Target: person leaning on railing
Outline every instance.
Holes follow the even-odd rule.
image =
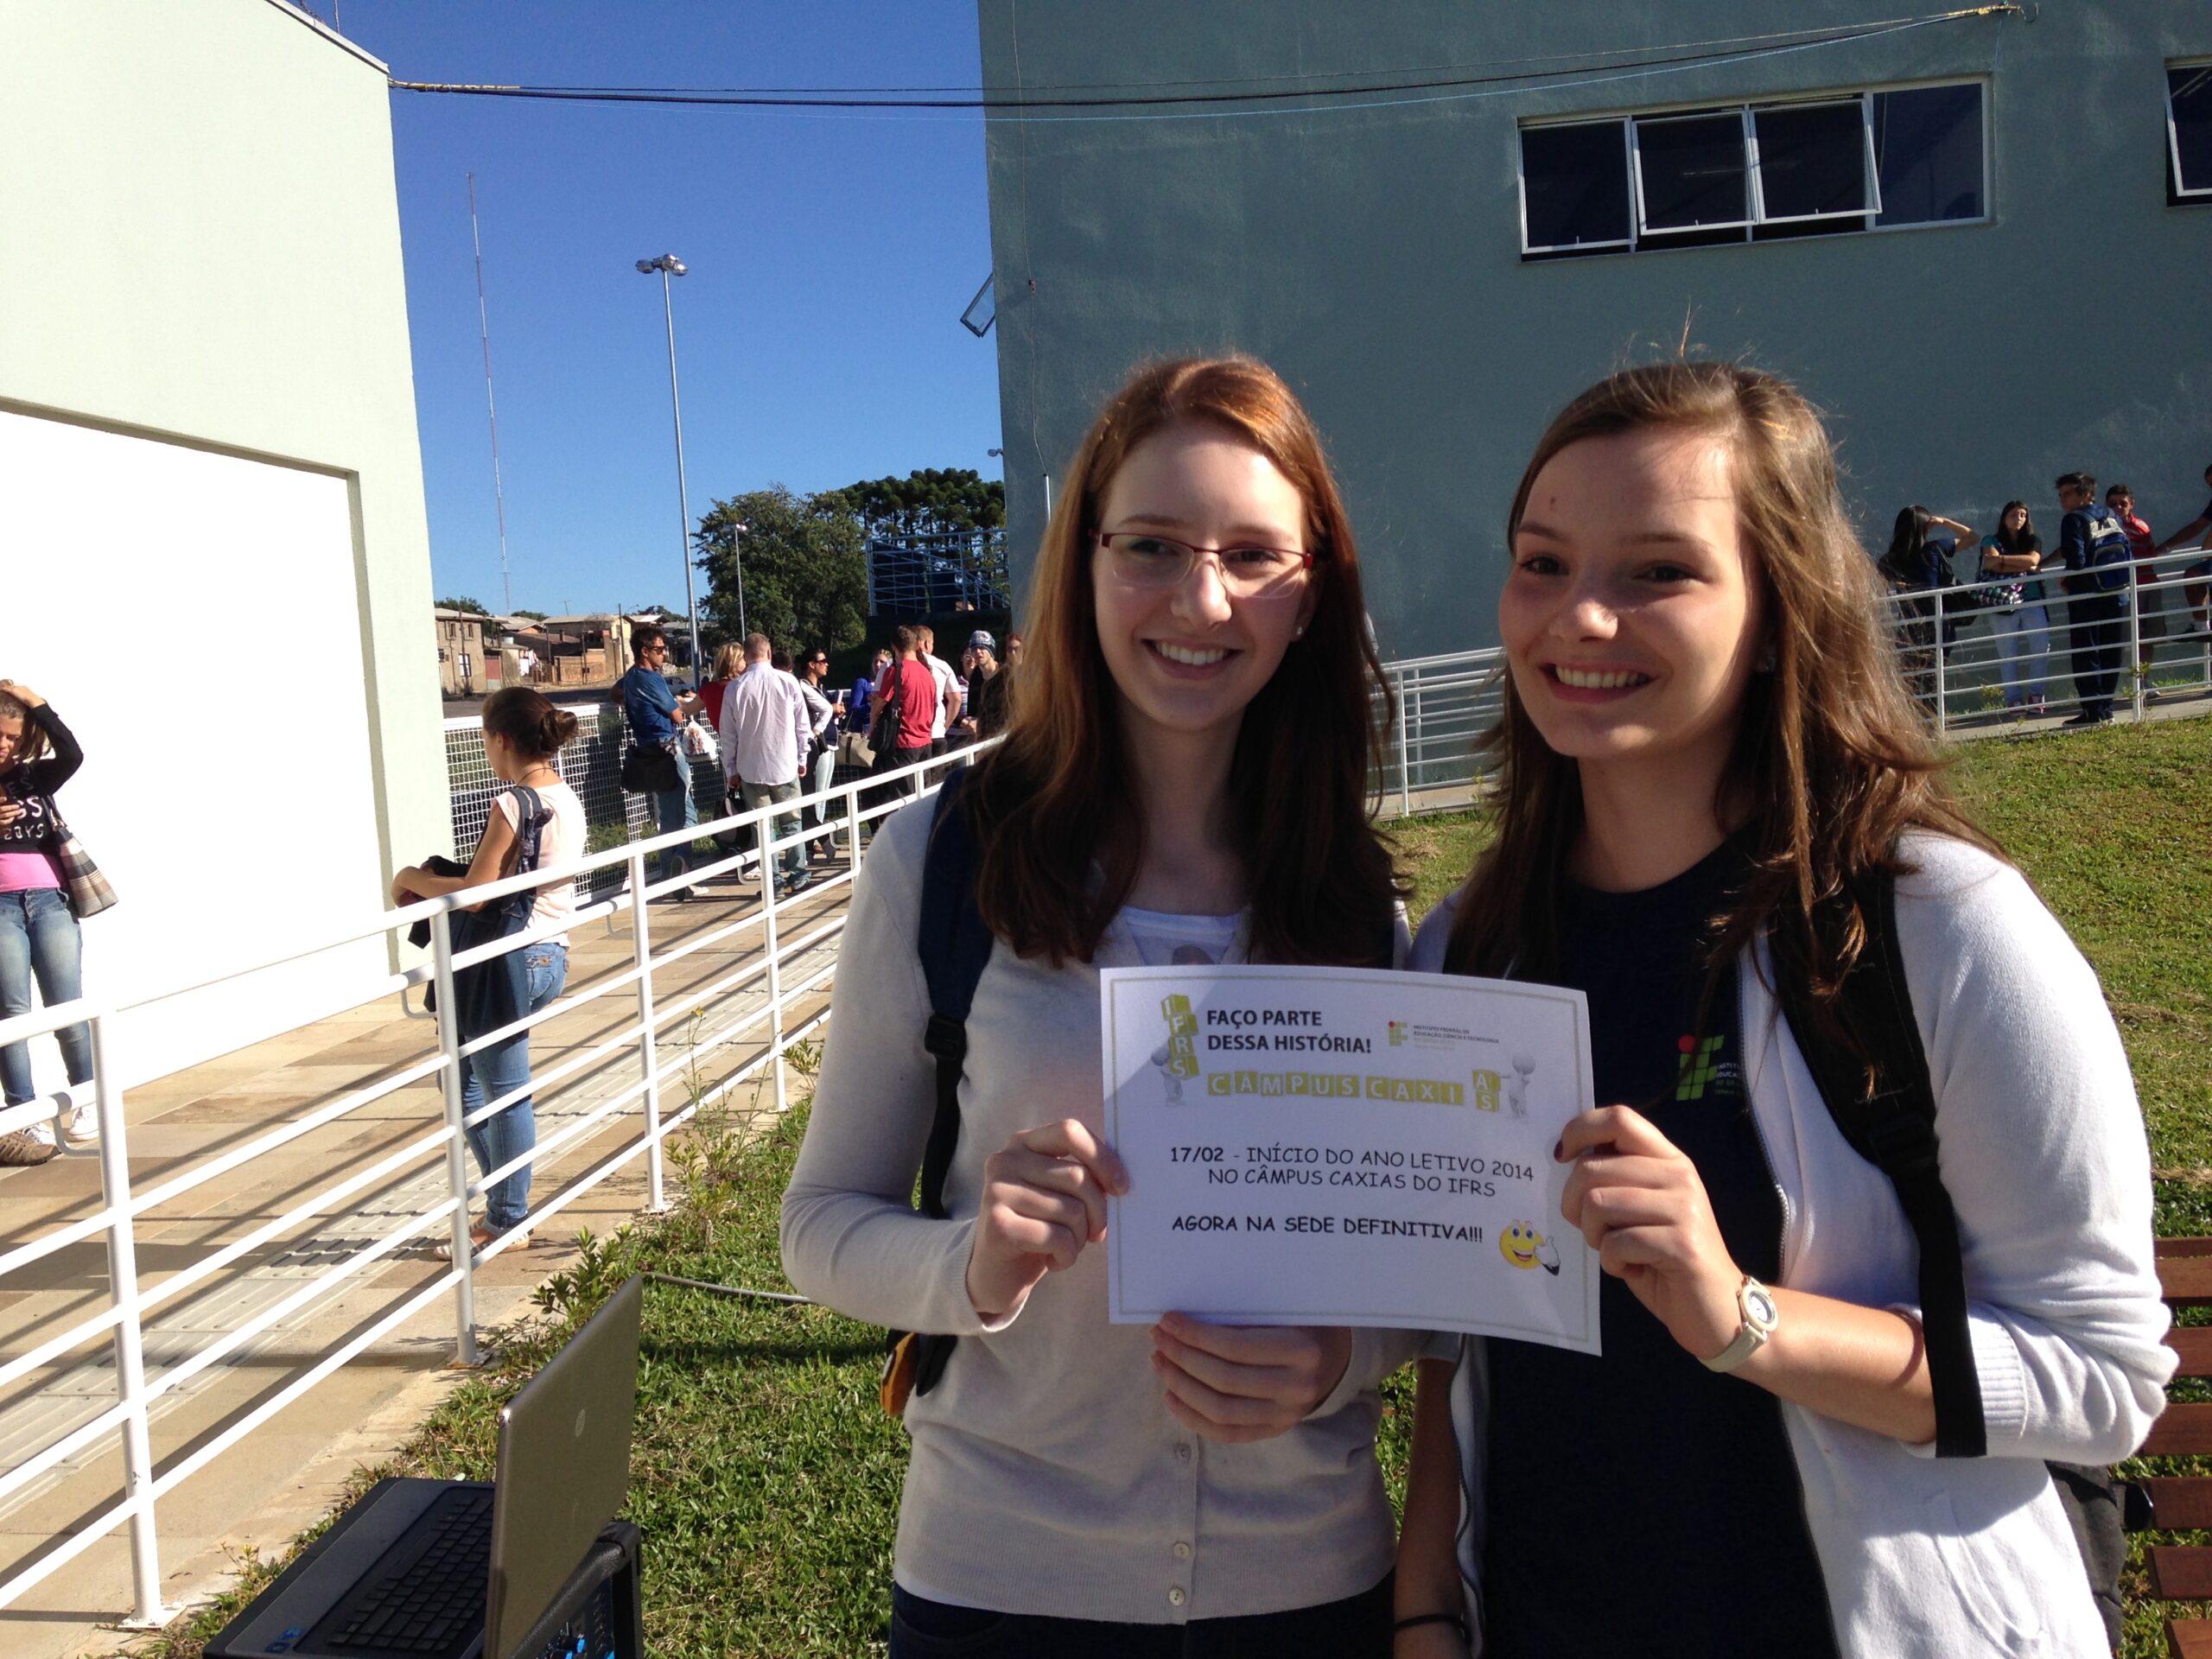
[[[2044,580],[2037,575],[2043,561],[2042,546],[2025,502],[2016,499],[2005,504],[1997,531],[1981,539],[1978,548],[1979,569],[1984,585],[1974,592],[1977,607],[1986,607],[1999,656],[2005,708],[2043,711],[2045,702],[2050,626]]]
[[[49,1007],[81,995],[81,939],[60,857],[67,830],[53,796],[80,767],[84,756],[74,737],[44,699],[27,686],[0,678],[0,1019],[29,1013],[34,1006],[34,987]],[[44,1122],[0,1135],[0,1166],[37,1166],[53,1159],[58,1151],[54,1128]],[[9,1107],[27,1103],[35,1097],[29,1043],[20,1041],[0,1049],[0,1089]],[[93,1077],[90,1028],[80,1021],[54,1032],[70,1084],[89,1084]],[[64,1133],[73,1141],[96,1137],[99,1123],[92,1102],[79,1101],[65,1123]]]
[[[555,766],[557,753],[577,733],[576,717],[531,689],[517,687],[497,691],[486,702],[482,715],[486,754],[498,778],[508,786],[497,795],[466,873],[448,874],[410,865],[393,876],[391,897],[399,906],[491,883],[527,868],[557,867],[583,856],[588,826],[582,804]],[[481,1048],[464,1060],[462,1108],[466,1117],[488,1103],[530,1085],[530,1033],[527,1029]],[[505,1109],[466,1128],[467,1141],[481,1173],[487,1173],[531,1150],[536,1144],[533,1101],[525,1092]],[[476,1249],[520,1226],[527,1216],[533,1165],[526,1164],[486,1189],[485,1217],[470,1230]],[[565,986],[569,943],[565,934],[554,934],[519,948],[530,1014],[534,1014],[556,998]],[[575,882],[566,879],[537,889],[527,924],[533,930],[563,926],[575,915]],[[524,798],[515,786],[534,792],[539,810],[526,820]],[[464,1043],[485,1033],[462,1028]],[[440,1017],[459,1019],[458,1009]]]

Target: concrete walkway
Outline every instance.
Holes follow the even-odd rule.
[[[159,1503],[163,1603],[174,1606],[221,1587],[247,1548],[271,1554],[327,1512],[354,1467],[389,1458],[451,1386],[456,1331],[452,1296],[442,1294],[179,1486]],[[141,1192],[436,1052],[435,1026],[385,999],[130,1091],[124,1100],[132,1185]],[[334,1184],[348,1166],[365,1168],[442,1122],[442,1097],[435,1077],[408,1085],[143,1215],[136,1232],[140,1281],[149,1288]],[[431,1250],[442,1223],[416,1244],[372,1266],[156,1401],[150,1427],[156,1468],[167,1468],[445,1271]],[[272,1242],[147,1316],[144,1353],[149,1383],[447,1192],[442,1148]],[[0,1649],[13,1659],[59,1659],[114,1652],[130,1596],[127,1533],[120,1527],[0,1612]],[[766,976],[709,1000],[703,988],[761,957],[758,923],[655,972],[664,1061],[689,1048],[708,1087],[765,1053],[767,1026],[731,1041],[728,1033],[767,1002]],[[0,1578],[10,1576],[115,1501],[123,1484],[118,1436],[111,1433],[0,1503]],[[486,1330],[519,1312],[540,1280],[573,1262],[578,1228],[603,1235],[645,1205],[645,1165],[642,1155],[539,1229],[536,1248],[504,1253],[477,1273],[477,1325]],[[12,1468],[117,1399],[111,1344],[97,1338],[0,1395],[0,1470]],[[105,1235],[64,1249],[0,1285],[0,1361],[23,1353],[108,1303]],[[100,1205],[98,1157],[73,1152],[36,1169],[0,1171],[0,1249],[27,1242]],[[534,1097],[540,1144],[637,1082],[637,1050],[626,1045]],[[626,987],[554,1020],[533,1034],[533,1071],[542,1076],[636,1020],[635,988]],[[634,1102],[537,1169],[534,1210],[642,1133],[642,1105]],[[652,908],[655,955],[758,910],[750,882],[709,886],[702,901]],[[572,934],[569,995],[632,969],[633,941],[595,921]],[[845,902],[844,887],[779,909],[785,939],[811,931]],[[791,983],[833,964],[834,935],[785,968]],[[734,1106],[773,1111],[771,1072],[741,1087]],[[826,1001],[826,986],[786,1015],[799,1025]],[[664,1109],[681,1108],[686,1090],[664,1084]]]

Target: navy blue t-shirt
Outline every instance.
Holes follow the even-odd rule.
[[[1485,1659],[1522,1659],[1633,1650],[1642,1659],[1834,1656],[1826,1589],[1805,1519],[1802,1486],[1777,1398],[1752,1382],[1707,1370],[1614,1276],[1601,1281],[1601,1357],[1497,1338],[1488,1342],[1491,1392],[1485,1465],[1487,1532],[1482,1569]],[[1746,872],[1746,853],[1733,841],[1681,875],[1647,892],[1610,894],[1570,883],[1563,895],[1560,982],[1588,995],[1596,1100],[1635,1106],[1696,1164],[1730,1254],[1746,1274],[1770,1283],[1778,1276],[1783,1208],[1744,1087],[1735,969],[1719,974],[1700,1023],[1709,924]]]

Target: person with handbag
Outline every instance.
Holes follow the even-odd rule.
[[[626,791],[648,794],[653,798],[658,828],[664,836],[697,823],[690,761],[680,740],[679,726],[703,706],[697,692],[677,694],[669,685],[664,671],[670,651],[665,632],[658,626],[647,625],[635,630],[632,641],[637,661],[616,684],[628,726],[630,745],[623,759],[620,782]],[[690,867],[688,843],[664,846],[658,855],[658,880],[666,881],[682,875]],[[679,899],[691,897],[690,888],[677,890]]]
[[[2004,505],[1996,531],[1982,538],[1978,548],[1979,569],[1984,585],[1974,591],[1973,603],[1986,609],[1999,654],[2005,708],[2041,713],[2045,705],[2050,626],[2044,581],[2038,575],[2044,553],[2027,503],[2016,499]]]
[[[556,769],[557,752],[577,734],[577,717],[528,687],[495,691],[484,705],[482,718],[487,756],[502,784],[466,873],[455,875],[410,865],[393,876],[391,901],[401,906],[582,858],[587,847],[587,822],[582,803]],[[456,1018],[463,1043],[544,1008],[564,988],[569,946],[562,929],[576,912],[575,882],[565,879],[454,912],[454,950],[529,931],[531,942],[455,975]],[[536,1143],[533,1103],[530,1096],[530,1033],[526,1029],[467,1056],[461,1096],[465,1119],[503,1098],[512,1103],[464,1131],[480,1173],[488,1174],[531,1150]],[[534,1166],[527,1163],[486,1189],[485,1217],[470,1231],[475,1249],[523,1226]]]
[[[899,1408],[912,1440],[893,1565],[890,1659],[1135,1659],[1298,1654],[1306,1659],[1380,1659],[1389,1652],[1391,1515],[1374,1455],[1381,1379],[1413,1355],[1418,1332],[1220,1326],[1172,1313],[1151,1328],[1108,1323],[1104,1196],[1127,1182],[1103,1130],[1097,999],[1102,968],[1201,961],[1389,965],[1404,946],[1392,863],[1370,816],[1381,734],[1354,539],[1316,429],[1288,387],[1262,364],[1237,358],[1147,365],[1106,405],[1071,462],[1034,572],[1035,693],[1015,706],[1004,742],[957,772],[951,810],[976,856],[967,879],[936,887],[935,799],[890,816],[861,869],[839,954],[823,1071],[782,1216],[782,1255],[793,1286],[817,1302],[915,1336],[957,1338],[939,1366],[918,1361]],[[963,1034],[949,1048],[929,991],[923,937],[982,937]],[[890,693],[906,750],[925,749],[937,689],[904,627]],[[950,1162],[923,1167],[924,1211],[910,1207],[942,1096],[938,1056],[962,1053]],[[937,894],[960,919],[932,926]]]
[[[1586,994],[1596,1107],[1560,1122],[1542,1229],[1579,1231],[1600,1266],[1600,1354],[1503,1338],[1464,1341],[1458,1363],[1423,1358],[1397,1577],[1398,1659],[1602,1654],[1936,1659],[2102,1653],[2117,1643],[2118,1508],[2079,1468],[2128,1457],[2148,1433],[2176,1362],[2153,1262],[2150,1159],[2125,1051],[2093,971],[2030,885],[1944,788],[1944,760],[1901,683],[1818,415],[1785,381],[1734,363],[1675,361],[1615,372],[1570,403],[1541,437],[1509,511],[1498,620],[1507,673],[1503,712],[1489,736],[1496,833],[1461,888],[1423,920],[1413,969],[1549,982]]]
[[[86,906],[73,891],[70,868],[74,846],[54,796],[81,767],[84,754],[73,735],[44,699],[26,685],[0,678],[0,1018],[29,1013],[39,998],[51,1007],[82,995],[79,911]],[[52,1160],[59,1150],[53,1124],[45,1121],[0,1135],[0,1166],[34,1166]],[[20,1041],[0,1049],[0,1092],[10,1107],[35,1098],[29,1043]],[[54,1032],[71,1085],[89,1084],[94,1077],[90,1027],[80,1021]],[[97,1138],[99,1121],[92,1101],[79,1100],[63,1122],[62,1133],[73,1142]]]

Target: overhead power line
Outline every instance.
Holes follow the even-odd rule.
[[[1053,111],[1141,110],[1173,106],[1258,105],[1308,99],[1325,110],[1344,99],[1407,94],[1475,94],[1476,89],[1507,85],[1587,84],[1649,73],[1762,58],[1967,19],[2020,15],[2022,5],[1998,3],[1910,17],[1704,42],[1585,53],[1571,61],[1559,57],[1510,60],[1484,66],[1484,73],[1414,79],[1427,71],[1389,72],[1339,86],[1312,84],[1361,72],[1334,72],[1326,75],[1253,77],[1243,81],[1126,83],[1129,91],[1085,95],[1117,83],[1026,91],[918,88],[674,88],[433,83],[392,79],[397,90],[433,94],[617,105],[833,111],[983,111],[1018,118],[1078,119],[1084,117],[1039,115]],[[1649,54],[1638,58],[1621,55],[1641,48]]]

